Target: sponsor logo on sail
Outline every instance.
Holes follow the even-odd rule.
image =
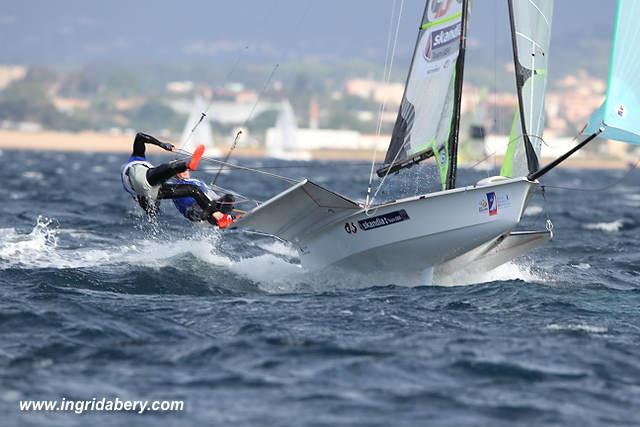
[[[358,221],[358,225],[362,231],[366,231],[378,228],[383,227],[411,219],[404,209],[386,214]]]
[[[433,0],[430,5],[428,11],[428,17],[429,21],[433,21],[442,18],[446,16],[453,1],[454,0]]]
[[[430,62],[444,59],[458,52],[458,42],[461,36],[462,30],[461,22],[458,22],[453,25],[439,29],[436,29],[431,32],[428,37],[424,53],[424,58]]]
[[[626,110],[624,106],[625,105],[619,105],[617,109],[617,114],[620,118],[624,118],[626,114]]]

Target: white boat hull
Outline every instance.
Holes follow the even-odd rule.
[[[514,180],[500,184],[442,192],[383,205],[368,213],[361,211],[316,233],[299,242],[302,266],[312,270],[334,265],[345,269],[369,272],[379,270],[387,272],[423,271],[458,257],[513,230],[519,222],[534,183],[524,180]]]
[[[435,193],[380,205],[367,212],[358,204],[307,181],[302,182],[272,199],[250,213],[236,224],[238,228],[247,228],[271,234],[291,242],[298,248],[303,266],[309,270],[317,270],[333,266],[349,270],[365,272],[425,272],[490,243],[512,231],[519,222],[531,191],[537,184],[521,177]]]

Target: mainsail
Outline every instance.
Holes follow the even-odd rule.
[[[551,32],[554,0],[509,0],[509,9],[518,101],[518,106],[513,122],[507,150],[500,175],[510,177],[524,176],[539,169],[539,158],[543,141],[544,121],[544,104],[547,81],[548,54]]]
[[[593,115],[584,134],[592,134],[598,132],[599,128],[604,128],[601,137],[640,145],[640,56],[638,52],[638,44],[640,40],[640,33],[638,29],[638,20],[640,16],[640,3],[636,0],[618,0],[615,31],[612,50],[606,98],[603,104]]]
[[[266,146],[269,154],[276,155],[300,150],[298,138],[298,127],[296,118],[292,106],[288,100],[282,100],[281,106],[274,130],[267,137]]]
[[[383,167],[376,172],[381,176],[410,166],[434,155],[440,171],[443,189],[455,187],[455,172],[458,138],[460,98],[462,86],[468,0],[427,0],[401,105]]]

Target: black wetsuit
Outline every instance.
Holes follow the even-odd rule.
[[[219,203],[208,198],[206,194],[198,187],[189,184],[171,183],[165,182],[178,174],[188,170],[188,160],[176,160],[153,167],[147,163],[146,180],[152,186],[160,186],[156,198],[151,198],[146,195],[133,192],[128,188],[124,181],[128,174],[127,165],[135,163],[146,163],[145,153],[146,149],[145,144],[156,145],[168,151],[173,150],[173,145],[162,142],[151,136],[143,133],[138,133],[134,139],[133,152],[123,171],[123,184],[128,192],[133,195],[145,212],[150,215],[156,215],[159,211],[159,200],[189,197],[193,198],[200,208],[201,215],[199,219],[194,217],[189,219],[193,221],[198,220],[206,220],[215,225],[216,221],[211,215],[217,211],[225,212],[232,210],[233,197],[226,196]]]

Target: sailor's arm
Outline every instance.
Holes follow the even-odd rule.
[[[162,148],[167,151],[174,151],[175,149],[174,145],[160,141],[154,137],[150,135],[140,132],[136,134],[133,146],[133,151],[132,155],[139,157],[145,157],[145,144],[155,145]]]

